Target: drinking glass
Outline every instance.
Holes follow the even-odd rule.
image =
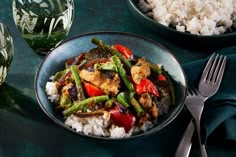
[[[12,4],[13,8],[13,15],[15,23],[22,36],[33,50],[40,54],[46,54],[57,46],[68,34],[72,24],[74,11],[74,4],[73,0],[13,0]]]
[[[4,82],[8,72],[8,70],[12,61],[14,53],[14,49],[12,37],[7,27],[7,26],[0,22],[0,85]]]

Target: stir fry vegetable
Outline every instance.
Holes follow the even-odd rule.
[[[103,92],[97,87],[89,83],[85,82],[84,83],[84,87],[89,97],[98,96],[104,95],[103,94]]]
[[[123,45],[119,44],[115,44],[114,46],[126,59],[133,58],[133,54],[131,50]]]
[[[110,98],[106,95],[102,95],[104,96],[100,96],[88,98],[84,100],[77,102],[74,103],[73,106],[63,111],[63,114],[66,116],[68,116],[79,110],[89,107],[89,105],[93,105],[93,104],[108,100]]]
[[[148,93],[150,93],[157,97],[158,96],[159,96],[158,90],[157,89],[155,85],[148,79],[142,79],[140,83],[135,85],[135,90],[137,94]]]
[[[78,96],[78,100],[82,100],[85,99],[84,92],[82,86],[82,84],[80,80],[77,68],[75,65],[74,65],[70,67],[72,74],[74,78],[77,90],[78,95],[76,96]]]
[[[94,38],[90,41],[96,45],[96,47],[75,57],[68,59],[65,63],[65,69],[55,74],[53,82],[56,87],[56,92],[59,96],[59,99],[54,101],[55,109],[59,110],[64,116],[66,118],[72,115],[81,117],[100,116],[105,113],[110,115],[110,124],[123,127],[127,133],[134,127],[140,127],[148,121],[151,122],[157,120],[159,115],[161,115],[159,109],[164,102],[168,104],[174,104],[174,93],[170,77],[163,67],[157,64],[152,63],[143,57],[137,58],[133,58],[133,52],[127,47],[118,43],[113,45],[109,45],[98,39]]]

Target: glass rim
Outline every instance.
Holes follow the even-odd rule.
[[[6,36],[10,38],[11,41],[12,39],[10,32],[8,28],[5,24],[0,21],[0,27],[3,27],[4,31],[4,33],[2,33],[4,37],[5,43],[3,46],[0,46],[0,51],[6,49],[9,44],[9,43],[5,36],[4,35],[6,32]]]
[[[52,17],[59,16],[65,13],[69,8],[68,6],[65,10],[62,11],[64,12],[60,12],[52,15],[53,14],[49,14],[49,15],[50,16],[44,15],[44,17]],[[32,18],[37,17],[41,17],[37,15],[28,15],[30,14],[27,15],[22,13],[19,9],[20,8],[14,8],[13,10],[19,11],[18,12],[18,14],[23,15],[29,17],[34,17]],[[72,10],[72,15],[74,11],[74,1],[75,0],[70,0],[72,5],[71,6],[73,7]],[[66,4],[65,6],[67,6]]]

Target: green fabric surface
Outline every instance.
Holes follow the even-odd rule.
[[[210,98],[206,101],[204,110],[202,116],[201,120],[201,124],[202,130],[201,129],[202,137],[206,144],[221,144],[232,145],[232,143],[236,144],[236,82],[235,84],[236,78],[236,72],[235,74],[236,66],[236,47],[230,47],[217,51],[216,53],[222,54],[227,56],[226,66],[222,82],[218,91],[214,96]],[[201,72],[202,72],[209,58],[199,60],[184,64],[184,70],[186,74],[189,85],[197,88],[201,76]]]

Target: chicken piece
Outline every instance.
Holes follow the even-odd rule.
[[[91,72],[84,69],[82,69],[79,74],[80,78],[84,81],[88,82],[100,88],[104,93],[108,95],[112,95],[115,96],[119,91],[118,87],[119,89],[120,80],[119,75],[116,73],[114,73],[113,78],[112,78],[105,73],[104,73],[101,71],[96,70]]]
[[[153,119],[157,119],[158,115],[158,109],[157,105],[153,102],[153,105],[150,110],[150,113]]]
[[[146,93],[142,93],[139,99],[139,103],[141,104],[143,108],[148,109],[152,107],[152,99],[150,95],[151,94]]]
[[[137,84],[139,84],[140,83],[142,79],[147,78],[150,74],[150,67],[148,61],[144,58],[141,58],[137,60],[139,61],[135,64],[135,65],[131,67],[131,74],[133,81]]]

